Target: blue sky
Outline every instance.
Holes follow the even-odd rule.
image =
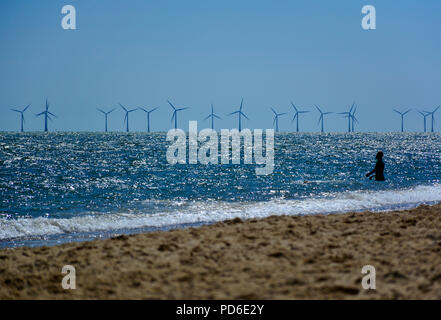
[[[237,127],[237,118],[225,116],[237,107],[244,97],[244,111],[251,120],[243,122],[245,128],[272,128],[271,106],[280,112],[290,112],[289,116],[282,117],[279,124],[281,131],[293,131],[291,100],[303,109],[312,111],[302,117],[301,130],[319,132],[318,115],[312,105],[317,104],[327,111],[344,112],[354,101],[358,104],[359,131],[396,131],[400,129],[400,118],[391,108],[414,109],[406,119],[405,127],[410,131],[422,131],[422,118],[415,110],[433,109],[441,103],[440,77],[441,63],[441,0],[363,1],[354,0],[340,1],[237,1],[152,1],[142,0],[120,1],[61,0],[41,1],[3,0],[0,4],[0,131],[10,131],[19,129],[19,115],[9,109],[32,103],[26,115],[25,130],[43,130],[43,119],[33,116],[43,110],[46,96],[51,104],[50,110],[59,117],[49,125],[50,130],[83,131],[101,131],[104,126],[104,118],[95,108],[111,109],[118,106],[118,101],[129,107],[147,106],[160,107],[152,116],[152,130],[168,130],[171,126],[171,110],[166,101],[192,108],[179,115],[179,127],[188,128],[188,120],[200,120],[199,128],[210,126],[208,121],[201,121],[210,111],[211,102],[223,120],[215,125],[219,128]],[[367,4],[375,5],[377,13],[377,30],[366,31],[361,28],[361,8]],[[77,9],[77,30],[62,30],[61,25],[61,8],[68,3]],[[346,118],[331,114],[325,124],[326,131],[346,131]],[[144,131],[146,127],[145,113],[138,111],[131,114],[131,130]],[[109,130],[123,131],[123,114],[120,108],[109,117]],[[441,131],[441,112],[439,112],[435,131]]]

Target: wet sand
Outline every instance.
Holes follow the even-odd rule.
[[[297,217],[285,216],[275,216],[259,220],[232,220],[198,228],[124,236],[90,242],[67,244],[51,247],[6,249],[0,250],[0,298],[5,299],[441,299],[441,204],[434,206],[421,206],[413,210],[382,213],[368,212]],[[364,290],[361,285],[362,276],[361,270],[364,265],[373,265],[376,269],[376,290]],[[61,268],[69,264],[76,268],[76,290],[64,290],[61,286],[62,277]]]

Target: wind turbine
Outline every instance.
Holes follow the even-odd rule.
[[[418,111],[418,113],[422,115],[424,120],[424,132],[426,132],[426,117],[430,115],[430,112],[428,112]]]
[[[239,129],[239,133],[241,130],[241,116],[243,116],[247,119],[249,120],[249,118],[242,112],[243,104],[243,98],[242,98],[239,110],[233,112],[227,115],[229,115],[238,114],[239,116],[238,115]]]
[[[189,109],[189,107],[176,108],[170,101],[167,101],[173,109],[174,110],[172,116],[171,120],[172,122],[174,118],[174,128],[177,129],[177,118],[178,112],[187,109]]]
[[[348,112],[341,112],[337,114],[347,115],[345,117],[349,118],[348,119],[348,132],[351,132],[351,121],[353,121],[352,115],[352,111],[354,108],[355,103],[354,102]]]
[[[23,125],[25,121],[24,116],[24,112],[29,108],[30,104],[28,104],[23,110],[11,109],[12,111],[17,112],[21,114],[21,132],[25,131],[24,130],[23,127],[24,129]]]
[[[213,104],[211,104],[211,114],[209,115],[205,118],[203,119],[205,120],[209,119],[211,116],[211,129],[214,130],[214,118],[216,118],[220,120],[222,119],[218,116],[214,114],[214,111]]]
[[[352,112],[352,114],[350,114],[352,128],[351,129],[353,133],[355,130],[355,122],[358,123],[359,123],[358,119],[355,116],[355,114],[357,110],[357,106],[355,106]]]
[[[310,112],[308,111],[301,111],[297,109],[297,108],[291,100],[291,104],[295,111],[294,118],[293,116],[292,123],[295,119],[296,121],[296,131],[299,132],[299,114],[306,113]]]
[[[151,113],[157,109],[159,108],[157,107],[156,107],[150,110],[147,110],[141,107],[139,108],[144,111],[145,113],[146,111],[147,117],[147,132],[151,133],[150,132],[150,113]]]
[[[106,112],[99,108],[97,108],[97,110],[105,115],[105,132],[108,132],[108,115],[114,111],[115,109],[115,108],[107,112]]]
[[[401,132],[404,132],[404,117],[407,113],[411,111],[411,109],[406,110],[408,111],[402,112],[401,112],[395,109],[393,109],[395,112],[401,115]]]
[[[129,132],[129,113],[137,110],[137,108],[136,108],[129,110],[124,107],[120,102],[119,104],[123,109],[125,112],[124,122],[126,123],[126,132]]]
[[[287,114],[285,113],[278,113],[272,108],[270,108],[273,112],[275,114],[273,124],[274,125],[275,123],[276,127],[276,132],[280,131],[279,130],[279,125],[278,127],[279,122],[278,121],[280,116]]]
[[[49,104],[47,98],[46,100],[46,104],[45,111],[42,112],[38,114],[36,114],[36,117],[43,115],[45,116],[45,127],[44,131],[47,132],[48,132],[48,119],[52,121],[51,116],[56,117],[58,117],[52,113],[49,110],[48,112]]]
[[[435,110],[431,112],[425,111],[427,113],[431,115],[431,132],[434,132],[434,114],[441,106],[441,105],[439,106],[435,109]]]
[[[320,113],[322,115],[320,115],[318,123],[322,122],[321,123],[321,131],[323,134],[324,130],[324,116],[328,114],[330,114],[333,112],[322,112],[322,111],[316,104],[315,106]]]

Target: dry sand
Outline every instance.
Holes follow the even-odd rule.
[[[382,213],[371,212],[298,217],[284,216],[275,216],[264,219],[242,221],[238,219],[203,227],[126,236],[90,242],[66,244],[52,247],[5,249],[0,251],[0,298],[7,299],[250,299],[441,299],[441,205],[431,206],[421,206],[413,210]],[[77,290],[65,290],[61,288],[61,268],[68,263],[76,268]],[[363,290],[361,284],[363,265],[374,265],[377,275],[376,290]]]

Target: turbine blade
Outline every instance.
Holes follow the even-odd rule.
[[[296,117],[298,117],[299,112],[296,112],[294,116],[294,117],[293,117],[291,122],[295,122],[293,121],[297,118]]]
[[[125,111],[127,112],[127,110],[120,102],[119,104],[124,110]]]
[[[171,107],[175,110],[176,110],[175,106],[169,101],[167,99],[167,101]]]
[[[150,113],[158,109],[158,107],[156,107],[152,109],[148,112]]]
[[[31,104],[29,104],[21,111],[24,112],[29,108]]]
[[[10,109],[11,110],[19,113],[23,113],[19,110],[15,109]]]
[[[357,110],[358,106],[355,106],[354,110],[353,111],[352,115],[356,115],[355,114]]]
[[[298,111],[298,109],[297,108],[291,100],[291,104],[293,108],[294,108],[297,113]]]
[[[48,115],[49,114],[55,117],[56,118],[58,117],[52,113],[48,111]]]
[[[242,112],[239,113],[243,116],[248,120],[250,119]]]
[[[104,114],[106,114],[106,112],[98,108],[97,109],[98,111]]]

